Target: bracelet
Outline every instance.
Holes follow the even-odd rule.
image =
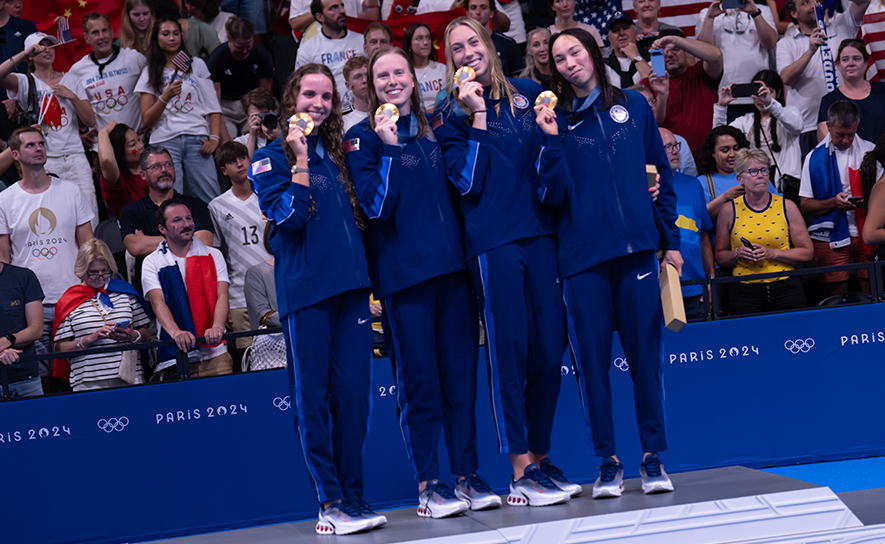
[[[168,105],[168,101],[163,99],[163,98],[161,95],[159,98],[159,101],[163,103],[164,105]]]
[[[140,331],[136,331],[137,333],[137,338],[131,343],[139,343],[142,337]]]
[[[76,342],[76,346],[78,350],[82,350],[87,349],[83,347],[81,343],[82,339],[83,338],[78,338]]]
[[[751,18],[755,18],[754,19],[763,14],[761,9],[757,9],[756,13],[750,14]]]
[[[740,258],[738,256],[738,248],[735,248],[734,251],[734,255],[737,261],[738,260],[739,262]]]
[[[217,141],[215,142],[220,142],[220,137],[217,135],[210,135],[209,139],[212,140]]]
[[[487,109],[483,109],[481,110],[476,110],[473,112],[474,114],[477,113],[487,112]]]

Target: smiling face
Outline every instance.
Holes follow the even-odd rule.
[[[734,172],[734,164],[736,155],[739,150],[739,146],[734,137],[728,135],[718,136],[713,153],[714,161],[716,165],[717,173],[724,175],[730,174]]]
[[[92,48],[97,59],[103,59],[111,55],[113,50],[112,46],[113,34],[107,21],[103,18],[98,18],[88,21],[86,31],[84,34],[84,39]]]
[[[566,35],[559,38],[554,42],[552,50],[554,64],[557,70],[575,90],[579,96],[586,96],[597,84],[597,75],[588,51],[578,40],[571,36]]]
[[[52,65],[56,57],[55,48],[48,48],[49,46],[53,45],[51,40],[47,39],[40,40],[40,45],[47,47],[42,53],[34,57],[33,60],[35,66],[43,67]]]
[[[452,54],[452,60],[456,68],[467,66],[473,68],[476,74],[476,79],[480,81],[485,81],[489,74],[489,64],[488,53],[482,41],[471,28],[463,25],[459,25],[451,30],[449,37],[450,47]]]
[[[150,8],[145,5],[139,5],[129,11],[129,16],[133,29],[135,29],[138,34],[143,35],[148,31],[151,15]]]
[[[540,31],[533,34],[528,47],[528,52],[534,61],[535,65],[546,66],[549,62],[549,46],[550,34],[544,31]]]
[[[300,87],[298,95],[296,99],[296,112],[303,112],[309,114],[313,120],[314,124],[317,128],[327,119],[331,112],[332,107],[333,89],[333,85],[329,78],[321,74],[307,74],[299,82]]]
[[[401,55],[394,53],[384,55],[377,59],[373,66],[373,84],[380,103],[392,103],[397,107],[402,115],[410,114],[411,99],[414,83],[408,63]]]
[[[179,25],[175,22],[169,21],[161,22],[157,39],[159,47],[164,53],[170,54],[174,54],[178,52],[181,46],[181,34]]]
[[[660,0],[636,0],[634,3],[634,8],[638,18],[646,20],[656,20],[660,9]]]

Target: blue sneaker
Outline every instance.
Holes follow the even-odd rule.
[[[640,466],[640,472],[642,483],[642,489],[647,494],[670,492],[674,490],[674,486],[666,473],[660,460],[657,454],[650,454]]]
[[[552,464],[549,458],[544,458],[540,463],[540,470],[551,479],[556,486],[569,493],[571,497],[579,496],[582,492],[582,488],[580,485],[573,483],[567,479],[559,468]]]
[[[623,479],[624,467],[612,457],[606,457],[599,468],[600,474],[593,487],[592,495],[593,499],[604,498],[620,497],[624,489]]]
[[[386,516],[377,513],[373,511],[367,502],[358,498],[352,500],[360,511],[364,518],[371,520],[375,528],[385,525],[387,522]]]
[[[432,480],[427,483],[425,490],[420,493],[417,514],[422,517],[431,517],[435,519],[447,517],[465,512],[469,509],[469,503],[456,497],[448,487],[437,480]]]
[[[466,477],[455,485],[454,492],[456,496],[460,499],[468,502],[471,510],[480,510],[491,508],[500,507],[502,503],[501,498],[495,494],[485,480],[480,476],[475,473]]]
[[[356,504],[349,500],[339,499],[330,504],[327,508],[320,508],[318,521],[315,529],[318,534],[330,534],[345,535],[374,528],[372,521],[364,517]]]
[[[561,489],[547,476],[543,473],[537,465],[532,464],[525,468],[523,477],[518,480],[511,478],[510,491],[507,501],[510,506],[547,506],[566,502],[572,497],[569,493]]]

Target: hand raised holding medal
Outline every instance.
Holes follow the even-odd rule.
[[[556,115],[554,109],[558,101],[557,96],[551,91],[544,91],[538,95],[535,101],[534,109],[536,116],[536,122],[544,133],[550,135],[558,135],[558,127],[556,121]]]
[[[288,121],[288,126],[289,130],[286,139],[288,144],[297,157],[307,155],[307,145],[306,136],[310,134],[315,126],[313,120],[308,113],[298,112],[291,116]]]
[[[484,92],[481,84],[475,80],[476,74],[474,69],[468,66],[463,66],[454,73],[454,83],[458,88],[458,98],[463,102],[475,113],[484,113],[486,109],[486,105],[483,96]]]
[[[384,143],[390,145],[396,145],[398,142],[396,123],[400,116],[399,110],[394,104],[386,103],[377,108],[374,119],[375,123],[375,132]]]

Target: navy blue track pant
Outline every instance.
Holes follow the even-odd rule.
[[[312,306],[292,312],[281,320],[287,346],[287,369],[296,428],[301,444],[309,475],[315,486],[319,503],[344,498],[361,498],[363,491],[362,451],[366,437],[371,409],[372,378],[371,325],[368,290],[353,290],[326,299]]]
[[[438,448],[440,433],[444,430],[452,474],[469,475],[477,471],[475,403],[477,386],[478,332],[477,311],[469,275],[463,271],[432,278],[383,298],[384,329],[389,332],[385,339],[397,386],[397,408],[400,426],[412,467],[418,481],[437,479],[439,475]]]
[[[499,452],[510,454],[547,454],[550,448],[550,437],[561,380],[561,363],[566,347],[565,313],[558,275],[555,237],[543,236],[516,241],[480,254],[469,262],[480,297],[481,313],[485,327],[487,357],[493,414],[499,441]]]
[[[658,264],[654,251],[646,251],[610,260],[563,280],[563,290],[568,316],[568,336],[577,371],[579,390],[594,453],[607,458],[616,454],[612,410],[612,396],[609,375],[612,364],[613,327],[616,323],[634,384],[634,402],[641,444],[645,452],[657,453],[667,449],[662,368],[662,336],[663,320],[660,292]]]

